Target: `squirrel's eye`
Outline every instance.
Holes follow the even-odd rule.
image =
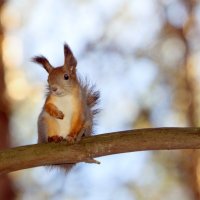
[[[70,79],[69,78],[68,74],[64,74],[64,79],[66,80]]]

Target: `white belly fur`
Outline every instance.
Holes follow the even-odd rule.
[[[57,122],[59,127],[59,132],[58,134],[63,137],[66,138],[66,137],[69,133],[71,128],[71,121],[74,109],[73,98],[73,96],[71,95],[67,95],[62,97],[57,97],[56,100],[55,104],[59,110],[63,112],[64,116],[64,118],[62,119],[56,119]]]

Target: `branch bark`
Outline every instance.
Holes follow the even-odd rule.
[[[38,166],[47,165],[68,163],[87,162],[89,161],[92,162],[92,158],[114,154],[138,151],[155,150],[187,149],[196,149],[200,148],[200,128],[153,128],[149,129],[140,129],[124,131],[93,136],[88,137],[84,138],[79,142],[72,145],[65,143],[67,142],[57,143],[51,143],[30,145],[13,148],[0,151],[0,174],[6,173],[19,170]]]

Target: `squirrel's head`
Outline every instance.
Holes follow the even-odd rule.
[[[75,86],[77,82],[76,69],[77,62],[70,48],[67,44],[64,44],[64,65],[59,67],[54,68],[47,59],[43,56],[37,56],[32,59],[32,61],[39,64],[43,66],[43,67],[48,73],[48,79],[49,89],[52,94],[58,96],[63,96],[70,92],[73,86],[74,87]]]

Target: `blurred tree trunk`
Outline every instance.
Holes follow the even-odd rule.
[[[7,99],[5,94],[6,88],[4,79],[4,75],[5,73],[2,58],[2,48],[0,48],[0,129],[1,127],[0,136],[0,149],[8,148],[10,145],[9,123],[9,104],[8,99]],[[0,176],[0,199],[3,200],[11,200],[15,199],[15,192],[12,184],[12,180],[6,175],[2,175],[4,176]],[[4,36],[3,28],[0,24],[0,47],[2,47],[3,36]],[[2,0],[0,2],[0,12],[1,12],[3,5],[5,2],[6,1]]]
[[[197,5],[196,6],[196,1],[191,0],[189,1],[183,1],[188,9],[188,18],[186,22],[183,26],[179,28],[172,26],[172,29],[177,36],[184,42],[185,48],[185,53],[184,58],[182,62],[182,65],[180,74],[182,74],[182,83],[178,88],[185,92],[185,97],[177,95],[177,102],[182,103],[183,99],[187,99],[187,102],[185,102],[185,117],[187,121],[189,127],[194,127],[198,126],[198,120],[197,110],[198,105],[197,102],[197,89],[195,67],[192,61],[193,57],[192,56],[191,42],[193,38],[189,38],[190,31],[194,29],[195,25],[194,16],[194,9]],[[192,199],[196,200],[200,200],[200,190],[198,176],[198,170],[199,150],[183,150],[179,161],[178,161],[182,176],[183,180],[187,186],[191,190]]]
[[[197,83],[197,69],[194,63],[194,54],[197,50],[195,49],[194,45],[197,41],[195,39],[195,34],[198,35],[197,27],[198,27],[195,16],[195,10],[199,5],[198,1],[194,0],[182,0],[180,4],[183,4],[187,11],[187,20],[181,25],[176,25],[171,22],[168,17],[168,13],[166,4],[161,4],[163,12],[162,15],[164,22],[162,30],[160,35],[160,39],[154,49],[149,49],[153,51],[143,51],[147,54],[146,56],[151,58],[154,62],[158,64],[160,72],[160,77],[166,80],[167,84],[172,88],[173,94],[173,105],[174,109],[179,116],[183,117],[186,123],[186,126],[193,127],[199,126],[199,118],[198,97],[198,93],[200,89]],[[175,156],[178,167],[182,181],[190,191],[191,199],[196,200],[200,200],[200,150],[182,150],[180,157]],[[184,44],[184,56],[181,60],[179,65],[175,64],[169,68],[165,62],[161,59],[162,57],[157,56],[162,49],[163,44],[169,39],[173,39],[171,38],[176,38]],[[149,121],[148,116],[146,121]]]

